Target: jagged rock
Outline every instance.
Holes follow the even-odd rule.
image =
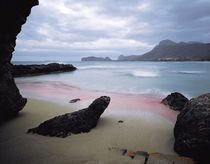
[[[46,64],[36,65],[13,65],[12,67],[12,71],[11,71],[13,76],[15,77],[26,76],[37,75],[53,73],[66,72],[77,70],[75,69],[77,68],[70,64],[65,64],[52,63],[45,65]]]
[[[172,93],[162,100],[161,103],[165,105],[168,105],[171,109],[180,111],[184,108],[185,104],[189,101],[186,97],[181,94],[182,93],[174,92],[176,93]]]
[[[0,18],[1,22],[0,29],[0,116],[1,118],[5,118],[14,115],[23,108],[26,103],[27,100],[20,95],[19,91],[14,82],[14,80],[12,76],[10,71],[11,69],[11,65],[10,63],[12,56],[16,43],[16,37],[21,30],[21,26],[26,22],[26,19],[29,15],[33,6],[38,5],[38,0],[1,0],[0,3]]]
[[[204,162],[210,163],[210,155],[209,157],[210,149],[210,92],[209,94],[205,94],[200,96],[196,98],[191,99],[185,106],[184,108],[178,116],[177,121],[175,125],[174,132],[175,139],[174,150],[178,153],[182,155],[190,157],[195,159],[202,163],[206,163]]]
[[[87,108],[71,113],[69,113],[55,117],[40,124],[38,127],[34,128],[28,130],[28,133],[37,133],[41,135],[46,135],[60,137],[66,137],[71,134],[71,133],[76,134],[83,132],[88,132],[97,125],[97,123],[101,115],[107,107],[108,106],[110,101],[110,97],[104,96],[101,97],[93,101],[93,103]]]

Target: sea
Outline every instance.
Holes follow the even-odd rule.
[[[173,92],[179,92],[190,98],[196,97],[202,94],[209,93],[210,91],[210,62],[154,62],[138,61],[126,62],[113,61],[109,62],[81,61],[64,61],[56,63],[65,64],[72,64],[78,68],[75,72],[69,72],[36,76],[16,78],[16,80],[24,82],[62,82],[62,84],[73,86],[83,89],[95,91],[122,94],[147,95],[150,96],[164,97]],[[13,64],[21,64],[25,65],[30,64],[47,64],[53,61],[14,61]]]

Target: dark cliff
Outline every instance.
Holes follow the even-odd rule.
[[[138,55],[124,56],[123,55],[119,56],[118,60],[125,61],[210,61],[210,43],[190,42],[186,43],[184,42],[176,43],[172,41],[168,40],[164,40],[162,41],[150,51],[142,55]]]
[[[13,75],[12,77],[11,70],[11,63],[10,63],[12,56],[16,43],[16,37],[21,30],[22,25],[24,24],[31,11],[31,8],[39,3],[38,0],[1,0],[0,3],[0,18],[1,22],[0,31],[0,116],[4,118],[8,116],[10,116],[14,115],[23,108],[26,103],[27,100],[20,95],[19,91],[14,82]]]

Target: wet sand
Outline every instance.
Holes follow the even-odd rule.
[[[60,82],[30,82],[16,81],[17,85],[21,92],[23,96],[32,98],[36,99],[45,100],[56,103],[60,105],[64,105],[76,109],[85,108],[95,99],[103,95],[110,96],[111,100],[108,110],[104,114],[128,115],[142,115],[142,113],[151,113],[159,115],[167,119],[172,122],[175,122],[178,112],[171,110],[167,107],[160,103],[162,98],[157,97],[140,95],[124,94],[115,94],[110,91],[106,92],[101,92],[81,89],[74,86],[70,86]],[[68,100],[75,99],[75,98],[79,98],[82,100],[74,104],[70,104]]]

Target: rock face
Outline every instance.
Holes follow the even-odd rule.
[[[52,64],[43,65],[45,64],[39,65],[13,65],[12,67],[12,71],[11,71],[13,76],[15,77],[26,76],[37,75],[53,73],[63,72],[67,72],[77,70],[75,69],[77,68],[70,64],[66,64],[50,63]]]
[[[29,15],[33,6],[38,5],[38,0],[1,0],[0,3],[0,18],[1,22],[0,31],[0,115],[3,119],[4,118],[14,115],[23,108],[26,103],[27,100],[20,95],[19,91],[14,82],[14,80],[12,76],[10,71],[11,67],[10,60],[11,62],[12,54],[13,53],[16,43],[16,37],[21,30],[21,26],[26,22],[26,19]]]
[[[174,150],[181,155],[187,156],[193,158],[203,164],[204,163],[209,163],[210,161],[210,155],[209,157],[210,149],[210,92],[209,94],[205,94],[200,96],[196,98],[191,99],[185,106],[184,108],[178,116],[177,121],[175,125],[174,132],[175,139]]]
[[[28,133],[37,133],[41,135],[46,135],[60,137],[66,137],[71,134],[71,133],[76,134],[83,132],[88,132],[97,125],[97,123],[101,115],[107,107],[108,106],[110,101],[110,97],[104,96],[103,96],[99,98],[93,101],[93,102],[89,107],[72,113],[68,113],[60,116],[55,117],[40,124],[38,127],[34,128],[28,130]]]
[[[113,61],[108,57],[104,57],[106,58],[100,57],[88,56],[90,57],[85,57],[80,60],[83,61]]]
[[[184,108],[185,104],[189,101],[186,97],[181,94],[182,93],[174,92],[176,93],[172,93],[162,100],[161,103],[165,105],[168,105],[171,109],[180,111]]]

